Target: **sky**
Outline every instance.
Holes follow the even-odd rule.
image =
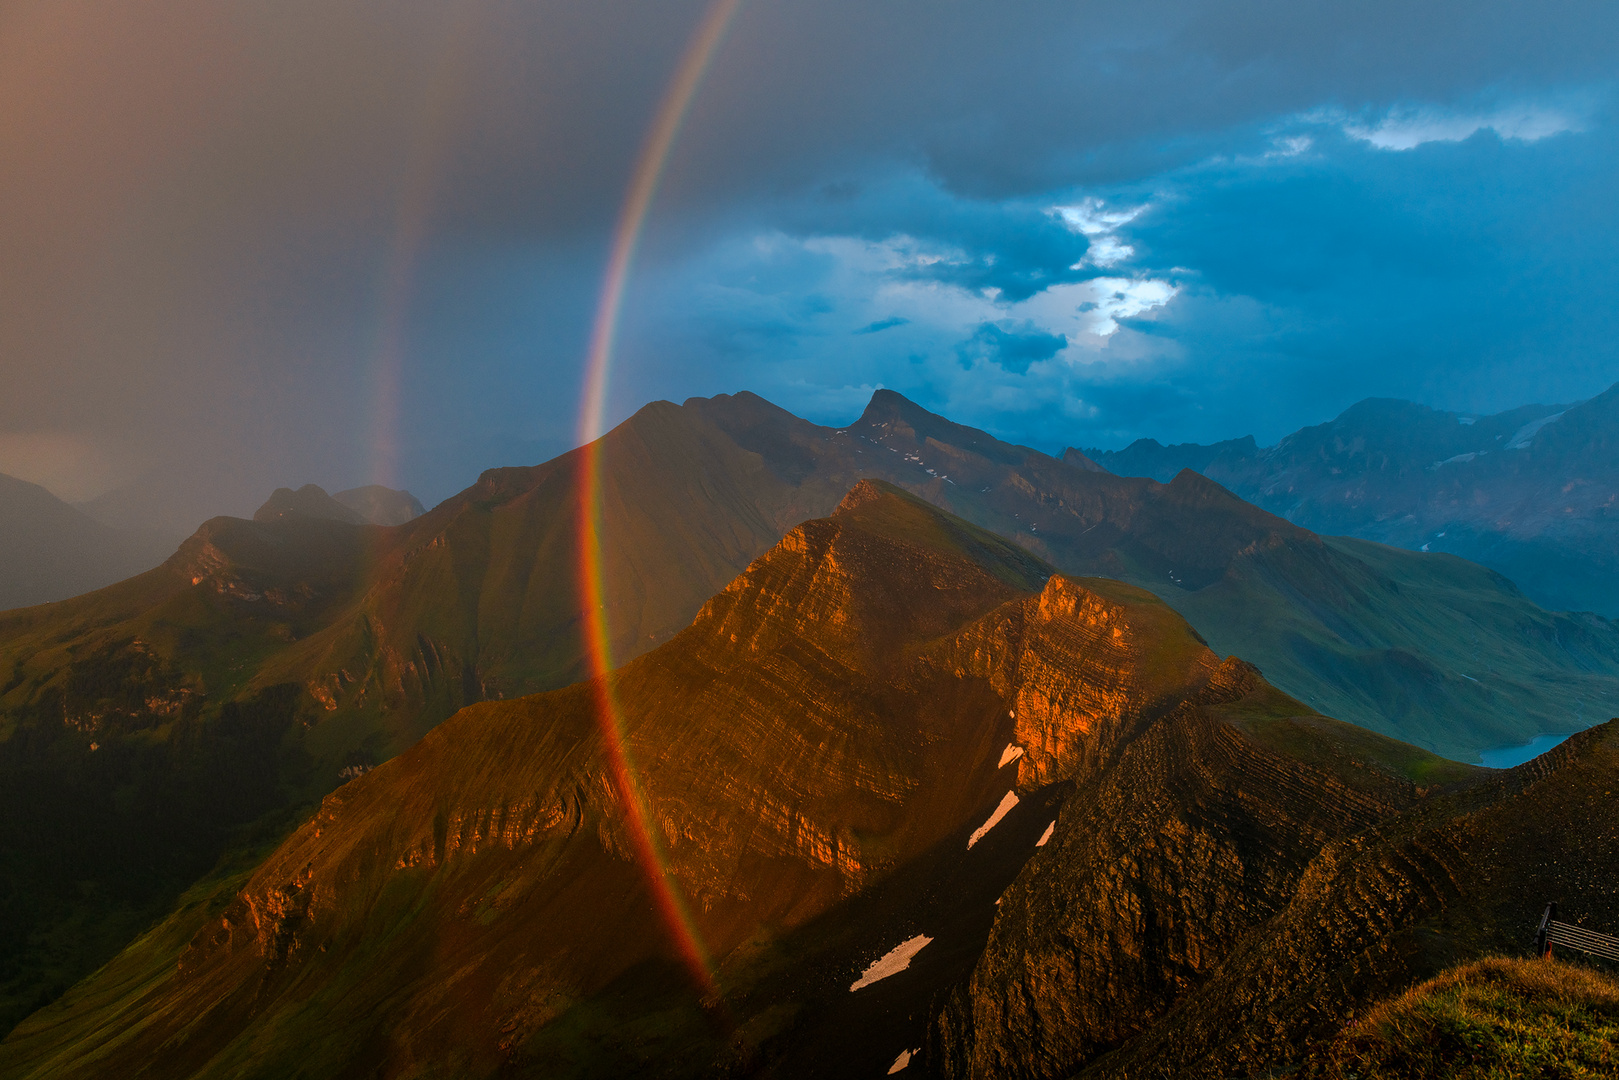
[[[743,0],[698,87],[668,159],[630,270],[606,400],[610,422],[651,401],[750,389],[820,423],[851,421],[877,386],[1040,450],[1255,436],[1263,445],[1373,395],[1474,412],[1590,397],[1618,380],[1619,9],[1610,3],[969,3],[964,0]],[[155,0],[79,5],[21,0],[0,7],[0,470],[187,531],[212,512],[248,513],[278,484],[405,486],[431,505],[497,465],[535,463],[575,445],[588,339],[615,226],[652,119],[709,4],[490,0]]]

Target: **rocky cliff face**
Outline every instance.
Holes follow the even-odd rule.
[[[1068,802],[1051,845],[1028,865],[1006,894],[994,932],[971,978],[947,995],[937,1013],[927,1061],[931,1074],[954,1077],[1213,1077],[1278,1074],[1317,1065],[1324,1048],[1368,1005],[1461,960],[1499,952],[1521,954],[1546,899],[1558,898],[1591,926],[1614,928],[1619,911],[1597,868],[1619,853],[1619,811],[1610,794],[1619,775],[1619,736],[1613,723],[1578,737],[1551,755],[1486,781],[1459,781],[1443,791],[1361,764],[1347,771],[1345,754],[1301,762],[1296,741],[1239,718],[1207,691],[1129,746],[1114,776]]]
[[[710,601],[683,633],[614,673],[608,682],[470,706],[398,757],[342,787],[232,893],[188,908],[0,1044],[0,1070],[22,1076],[488,1075],[881,1075],[896,1064],[937,1077],[1230,1076],[1303,1066],[1360,1006],[1458,959],[1518,942],[1547,896],[1601,925],[1617,917],[1605,869],[1619,852],[1619,736],[1606,726],[1517,771],[1491,775],[1309,712],[1237,658],[1220,661],[1164,603],[1131,585],[1058,576],[1023,550],[895,489],[863,482],[830,518],[800,525]],[[614,737],[636,770],[633,785],[618,773]],[[604,688],[618,705],[608,727],[598,708]],[[684,916],[660,903],[667,887]]]
[[[1229,660],[1220,684],[1178,707],[1128,744],[1115,766],[1068,800],[1053,837],[1004,895],[994,930],[970,982],[956,994],[939,1018],[934,1068],[945,1075],[983,1077],[1057,1077],[1152,1028],[1176,1002],[1208,980],[1244,935],[1288,905],[1312,860],[1327,844],[1375,825],[1415,799],[1410,785],[1388,777],[1369,790],[1355,790],[1330,774],[1256,745],[1208,712],[1208,705],[1255,691],[1251,669]]]
[[[58,606],[0,615],[0,731],[25,733],[0,743],[0,804],[41,824],[0,844],[19,890],[0,900],[0,973],[0,1025],[21,1015],[106,959],[116,939],[65,963],[45,929],[83,917],[87,881],[124,914],[98,913],[98,926],[143,926],[215,860],[236,828],[305,804],[402,751],[462,706],[561,687],[585,675],[577,576],[578,454],[533,467],[493,470],[433,511],[388,528],[309,518],[209,522],[160,570]],[[1496,576],[1464,563],[1313,536],[1190,474],[1167,485],[1099,473],[952,423],[884,390],[847,429],[817,427],[749,394],[650,405],[603,439],[602,544],[612,656],[627,661],[669,641],[713,596],[801,521],[829,514],[861,477],[879,477],[973,522],[1069,575],[1114,575],[1147,589],[1189,618],[1218,653],[1245,656],[1312,706],[1458,756],[1586,724],[1619,698],[1619,633],[1603,619],[1548,615]],[[1096,672],[1094,682],[1011,695],[1006,709],[1027,752],[1017,767],[1042,780],[1097,765],[1083,756],[1108,741],[1056,733],[1051,716],[1085,714],[1099,732],[1123,731],[1116,702],[1128,682]],[[1092,648],[1107,656],[1106,635],[1135,633],[1136,623],[1077,606],[1072,644],[1052,638],[1019,663],[1034,671],[1045,649]],[[129,711],[145,682],[93,689],[130,666],[136,641],[163,674],[162,708]],[[186,854],[154,877],[87,840],[97,835],[113,850],[162,849]],[[859,616],[884,633],[900,625],[873,602]],[[148,823],[188,818],[203,826],[156,837]],[[860,596],[815,595],[827,611],[860,608]],[[87,721],[113,706],[131,716],[114,729]],[[1147,612],[1147,595],[1090,591]],[[868,677],[855,639],[836,657]],[[1011,675],[973,667],[1002,694]],[[1038,639],[1039,616],[1020,624]]]
[[[1122,586],[1064,580],[1019,549],[888,488],[860,485],[832,518],[803,524],[712,600],[683,634],[612,676],[624,743],[662,862],[725,986],[746,990],[762,977],[756,950],[785,935],[810,933],[825,962],[848,970],[847,943],[817,927],[853,898],[898,888],[902,906],[916,907],[918,884],[892,885],[928,859],[995,859],[999,836],[970,852],[964,839],[1011,789],[1044,806],[1043,791],[1113,754],[1113,744],[1207,684],[1216,658],[1154,597]],[[265,1039],[290,1039],[314,1000],[372,1031],[396,1029],[404,1016],[439,1016],[416,1034],[437,1049],[387,1049],[390,1072],[434,1061],[453,1044],[482,1070],[519,1059],[556,1013],[544,1001],[579,1002],[607,992],[617,978],[670,952],[657,920],[637,915],[650,901],[625,800],[633,797],[615,776],[588,684],[518,701],[473,706],[404,755],[346,785],[263,865],[225,910],[196,933],[103,1070],[155,1053],[174,1076],[222,1068]],[[346,1068],[374,1050],[363,1039],[326,1060]],[[353,979],[378,967],[409,974],[403,983]],[[182,1025],[189,1033],[184,1052],[162,1051]],[[1008,746],[1025,749],[1016,769],[1001,767]]]

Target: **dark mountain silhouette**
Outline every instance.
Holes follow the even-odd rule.
[[[356,525],[367,523],[367,519],[356,510],[338,501],[318,485],[306,484],[296,490],[284,487],[277,488],[266,502],[255,512],[253,520],[260,522],[280,521],[298,518],[338,521]]]
[[[165,909],[222,855],[272,838],[341,782],[399,754],[463,706],[563,687],[586,677],[576,566],[579,453],[536,466],[488,470],[474,486],[402,525],[387,528],[289,513],[268,520],[212,519],[156,570],[61,605],[0,615],[0,817],[29,825],[0,835],[0,860],[12,889],[0,897],[0,1024],[52,999]],[[1179,609],[1218,653],[1243,656],[1312,707],[1459,757],[1597,720],[1619,683],[1619,638],[1607,620],[1544,613],[1497,576],[1455,558],[1420,556],[1364,542],[1325,540],[1243,502],[1209,480],[1187,472],[1167,485],[1087,470],[947,421],[886,390],[846,429],[819,428],[749,394],[649,405],[601,440],[604,614],[616,660],[637,658],[686,628],[705,602],[801,521],[826,516],[863,476],[887,480],[988,530],[1069,575],[1125,578]]]
[[[1252,435],[1212,444],[1183,443],[1165,446],[1150,438],[1138,439],[1122,450],[1114,451],[1092,449],[1082,452],[1072,447],[1066,448],[1062,456],[1065,461],[1083,459],[1118,475],[1149,477],[1164,483],[1169,482],[1184,469],[1207,474],[1211,464],[1218,460],[1246,460],[1254,457],[1260,452]]]
[[[168,554],[168,546],[161,538],[137,531],[111,528],[95,520],[36,485],[0,473],[0,610],[58,601],[108,585],[155,566]]]
[[[1583,733],[1541,760],[1504,774],[1462,765],[1316,713],[1271,687],[1249,663],[1219,657],[1164,602],[1137,586],[1058,575],[1024,549],[887,484],[861,481],[830,517],[801,524],[704,605],[688,628],[607,679],[465,709],[406,752],[344,786],[257,868],[201,887],[160,926],[0,1043],[0,1071],[13,1076],[558,1075],[880,1075],[898,1064],[935,1077],[1272,1074],[1307,1062],[1357,1008],[1479,953],[1518,946],[1548,894],[1600,923],[1619,916],[1604,870],[1619,851],[1612,787],[1619,778],[1619,723]],[[708,963],[694,979],[658,910],[656,880],[675,890]],[[610,698],[637,783],[624,783],[598,707]],[[637,813],[653,829],[656,860],[639,859]],[[910,942],[910,963],[880,961]]]
[[[1407,548],[1457,554],[1505,574],[1538,603],[1551,608],[1619,615],[1619,390],[1618,386],[1576,405],[1531,405],[1489,417],[1445,412],[1403,401],[1372,399],[1356,404],[1330,423],[1297,431],[1272,448],[1259,449],[1249,440],[1162,448],[1146,439],[1118,452],[1089,452],[1116,474],[1167,477],[1176,466],[1201,471],[1250,501],[1319,533],[1350,535]]]
[[[282,520],[293,516],[346,522],[351,524],[396,525],[404,524],[425,512],[418,500],[408,492],[372,485],[329,494],[318,485],[308,484],[298,489],[278,488],[254,514],[255,521]]]

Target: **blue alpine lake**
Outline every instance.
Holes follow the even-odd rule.
[[[1562,734],[1542,734],[1524,744],[1482,751],[1480,755],[1483,766],[1500,769],[1510,768],[1532,759],[1551,749],[1569,737],[1571,733]]]

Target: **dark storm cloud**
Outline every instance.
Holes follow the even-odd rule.
[[[1471,318],[1467,281],[1493,298],[1497,334],[1468,330],[1507,379],[1512,358],[1574,342],[1594,357],[1610,326],[1577,299],[1608,236],[1601,208],[1545,210],[1546,193],[1595,182],[1590,148],[1609,136],[1601,115],[1571,138],[1563,175],[1507,164],[1518,202],[1476,191],[1450,208],[1428,205],[1433,188],[1489,185],[1489,135],[1450,148],[1484,156],[1447,172],[1391,150],[1382,175],[1363,144],[1320,150],[1349,171],[1219,172],[1210,161],[1266,153],[1274,125],[1317,109],[1373,123],[1399,105],[1486,109],[1605,89],[1614,69],[1614,17],[1608,4],[1493,5],[891,2],[803,4],[747,3],[707,77],[669,165],[635,285],[615,406],[621,416],[649,397],[759,387],[798,407],[830,414],[886,380],[1005,431],[1025,423],[1043,439],[1085,422],[1123,431],[1191,399],[1203,418],[1239,419],[1240,333],[1279,383],[1340,324],[1368,349],[1387,345],[1355,311],[1387,309],[1390,289],[1418,289],[1436,315],[1411,319],[1407,340],[1436,347],[1438,318]],[[397,479],[439,498],[506,453],[548,454],[570,440],[579,366],[608,234],[649,119],[703,5],[598,3],[157,0],[140,4],[10,6],[0,19],[0,471],[33,472],[78,495],[155,470],[192,499],[175,515],[250,509],[271,484]],[[1072,342],[1052,357],[960,369],[956,352],[986,324],[1023,326]],[[1139,220],[1116,226],[1053,212],[1089,196],[1117,214],[1151,203]],[[1403,352],[1412,385],[1453,379],[1456,367],[1426,368]],[[1106,341],[1105,356],[1077,368],[1062,357]],[[857,295],[877,286],[901,290],[908,308]],[[1468,232],[1464,215],[1482,206],[1496,233]],[[1069,330],[1053,311],[1090,304]],[[1518,249],[1547,260],[1528,280]],[[397,363],[397,409],[383,386]],[[879,335],[853,331],[900,317]]]
[[[957,357],[962,367],[969,370],[977,363],[992,363],[1010,373],[1025,374],[1033,363],[1050,359],[1068,344],[1062,335],[1045,333],[1029,325],[1007,328],[987,322],[980,324],[969,340],[957,348]]]
[[[1610,254],[1619,243],[1619,214],[1607,189],[1619,156],[1619,133],[1606,116],[1592,118],[1592,131],[1551,136],[1527,145],[1482,130],[1459,142],[1433,142],[1401,152],[1331,145],[1299,162],[1281,167],[1187,178],[1178,200],[1141,223],[1131,234],[1153,263],[1197,268],[1195,287],[1210,297],[1246,298],[1269,314],[1243,336],[1249,351],[1272,353],[1271,377],[1295,399],[1300,389],[1286,386],[1302,370],[1309,375],[1315,413],[1331,413],[1351,398],[1373,395],[1406,396],[1469,409],[1500,409],[1523,401],[1585,397],[1619,378],[1618,319],[1604,298],[1619,292],[1619,273]],[[1170,332],[1211,360],[1230,351],[1228,330],[1189,311]]]
[[[894,386],[954,415],[1038,445],[1121,443],[1140,435],[1208,439],[1251,433],[1267,441],[1370,395],[1404,396],[1461,409],[1499,409],[1537,398],[1570,400],[1598,392],[1619,376],[1613,311],[1603,300],[1619,283],[1610,254],[1619,244],[1619,218],[1606,191],[1619,151],[1605,105],[1598,99],[1577,107],[1490,103],[1352,114],[1317,110],[1226,133],[1226,154],[1129,184],[1050,192],[1037,215],[1029,202],[919,193],[920,178],[865,183],[843,220],[797,215],[798,235],[777,233],[768,244],[731,244],[714,257],[670,270],[663,310],[681,310],[708,333],[777,306],[797,289],[812,288],[838,301],[746,368],[713,368],[710,379],[743,380],[832,422],[847,421],[851,402],[877,384]],[[1019,231],[1054,221],[1089,232],[1085,270],[1028,294],[1003,295],[944,267],[1028,257],[1026,277],[1042,266]],[[828,329],[863,326],[876,306],[911,321],[858,348],[823,344]],[[1015,328],[1056,347],[998,362],[1002,335]],[[960,244],[964,219],[988,242],[970,253]],[[689,281],[719,284],[694,307],[684,289]],[[870,222],[903,221],[905,230],[877,240]],[[677,336],[659,338],[659,350],[695,356]],[[652,322],[665,330],[681,323],[653,313]],[[1065,270],[1066,253],[1046,267]]]

